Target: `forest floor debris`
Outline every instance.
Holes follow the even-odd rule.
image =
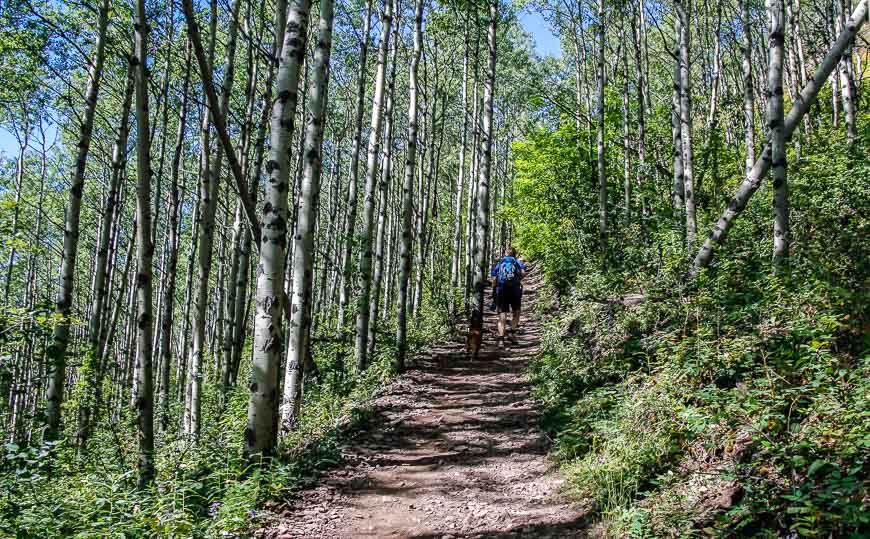
[[[539,413],[531,397],[525,371],[529,360],[539,350],[540,322],[528,317],[516,344],[499,351],[495,344],[495,314],[487,314],[485,344],[478,361],[466,358],[460,340],[439,345],[416,359],[416,365],[374,403],[374,413],[366,427],[346,442],[344,464],[326,473],[317,487],[302,491],[271,525],[256,532],[263,539],[342,537],[438,538],[581,537],[588,533],[584,511],[559,493],[563,478],[547,456],[548,440],[539,428]],[[539,284],[532,281],[526,290],[525,311],[531,313]]]

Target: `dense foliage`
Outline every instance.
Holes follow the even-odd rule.
[[[254,0],[9,0],[0,4],[0,531],[15,536],[215,536],[250,533],[285,499],[339,457],[342,438],[364,418],[367,404],[420,349],[480,317],[488,269],[500,250],[514,243],[542,269],[549,285],[548,334],[532,375],[570,485],[610,535],[860,535],[870,530],[868,501],[870,200],[867,116],[867,0],[604,1]],[[519,19],[531,10],[540,15],[560,38],[561,56],[538,57]]]
[[[870,290],[867,286],[870,264],[870,188],[860,179],[870,175],[867,132],[851,147],[836,130],[820,128],[805,142],[800,162],[790,170],[794,238],[790,272],[774,276],[769,255],[757,248],[770,238],[771,189],[763,186],[715,264],[693,283],[683,281],[686,264],[678,232],[647,224],[642,241],[626,242],[602,270],[595,253],[584,249],[583,237],[595,232],[589,209],[563,203],[564,197],[578,187],[572,168],[579,166],[560,141],[561,132],[541,134],[518,149],[518,176],[513,207],[527,209],[516,233],[521,246],[540,257],[554,284],[546,311],[553,314],[542,355],[533,366],[536,394],[546,410],[546,426],[555,435],[555,455],[564,465],[575,493],[603,517],[603,531],[612,536],[710,535],[775,536],[792,533],[804,536],[859,536],[869,530],[870,438]],[[641,303],[619,301],[637,292],[643,295]],[[736,177],[720,178],[727,193]]]
[[[243,533],[272,519],[281,502],[318,478],[320,471],[342,461],[341,443],[366,420],[371,399],[385,389],[395,373],[391,367],[396,345],[386,335],[383,349],[363,377],[351,377],[335,369],[335,356],[352,354],[352,348],[345,344],[325,343],[316,348],[319,375],[306,391],[306,406],[299,427],[282,439],[279,458],[266,467],[248,464],[236,439],[244,426],[247,403],[247,388],[240,386],[231,391],[224,406],[218,387],[212,387],[206,395],[202,439],[194,444],[175,428],[162,437],[156,463],[158,473],[153,490],[143,491],[135,487],[136,444],[133,413],[127,413],[107,429],[99,431],[86,455],[77,455],[74,447],[64,442],[46,442],[36,445],[23,446],[10,442],[0,448],[0,536],[21,537],[104,537],[119,531],[123,537],[214,537]],[[410,337],[413,354],[430,341],[440,339],[447,328],[443,314],[427,308],[421,316],[428,320],[426,332],[414,331]],[[66,439],[73,437],[72,427]]]

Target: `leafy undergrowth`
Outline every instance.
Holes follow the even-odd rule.
[[[678,232],[649,226],[646,246],[625,248],[607,271],[582,271],[573,286],[553,290],[543,351],[532,366],[535,394],[545,409],[545,425],[555,440],[553,455],[564,466],[572,494],[591,505],[599,534],[616,537],[758,536],[865,537],[870,533],[870,246],[870,190],[865,182],[845,182],[843,178],[868,178],[867,158],[839,147],[836,157],[808,154],[792,177],[793,237],[791,271],[775,276],[765,246],[770,245],[770,191],[763,189],[741,219],[714,265],[688,287],[681,278],[685,265]],[[642,291],[644,302],[630,306],[607,300]]]
[[[298,429],[281,439],[280,456],[266,467],[248,466],[242,457],[241,436],[246,418],[248,390],[240,385],[229,396],[222,412],[214,385],[206,385],[201,440],[197,445],[180,437],[175,426],[158,440],[156,485],[143,492],[135,488],[136,447],[134,417],[124,417],[95,433],[86,458],[77,457],[74,449],[63,443],[24,448],[9,444],[0,449],[0,537],[239,537],[272,518],[271,509],[317,479],[321,471],[340,462],[340,443],[367,419],[369,402],[386,387],[394,375],[391,365],[395,350],[389,334],[382,335],[376,359],[362,376],[353,377],[336,367],[336,357],[353,358],[351,347],[326,340],[315,351],[320,379],[307,383],[302,417]],[[443,330],[423,332],[411,331],[411,352],[445,336]],[[439,310],[424,308],[420,314],[427,322],[419,327],[440,328],[446,324]],[[179,409],[171,416],[181,417]]]

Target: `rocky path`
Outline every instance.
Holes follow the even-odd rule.
[[[495,347],[495,315],[489,314],[486,321],[487,331],[480,359],[475,361],[464,356],[464,342],[447,343],[433,349],[374,403],[376,413],[366,429],[347,442],[344,465],[327,473],[318,487],[303,492],[282,514],[281,520],[257,535],[271,539],[307,538],[311,537],[360,538],[366,537],[409,538],[581,537],[586,535],[582,512],[557,494],[562,479],[546,456],[547,440],[538,427],[539,415],[529,395],[529,386],[522,372],[539,347],[540,325],[535,319],[526,319],[519,342],[502,351]],[[533,273],[526,290],[526,307],[530,312],[538,292]]]

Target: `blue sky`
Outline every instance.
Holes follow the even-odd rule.
[[[543,57],[548,55],[557,57],[561,57],[561,49],[558,37],[554,35],[549,25],[539,13],[525,9],[520,12],[519,20],[524,29],[532,35],[535,43],[535,49],[540,56]]]
[[[16,140],[13,135],[4,129],[0,127],[0,154],[4,154],[7,156],[12,156],[17,155],[18,149],[18,145]]]
[[[542,57],[549,55],[557,57],[561,57],[561,51],[558,37],[553,34],[548,23],[543,18],[539,13],[525,9],[520,12],[519,20],[524,29],[532,35],[534,41],[536,52]],[[0,154],[4,154],[7,156],[12,156],[16,155],[18,150],[17,143],[13,135],[0,126]]]

